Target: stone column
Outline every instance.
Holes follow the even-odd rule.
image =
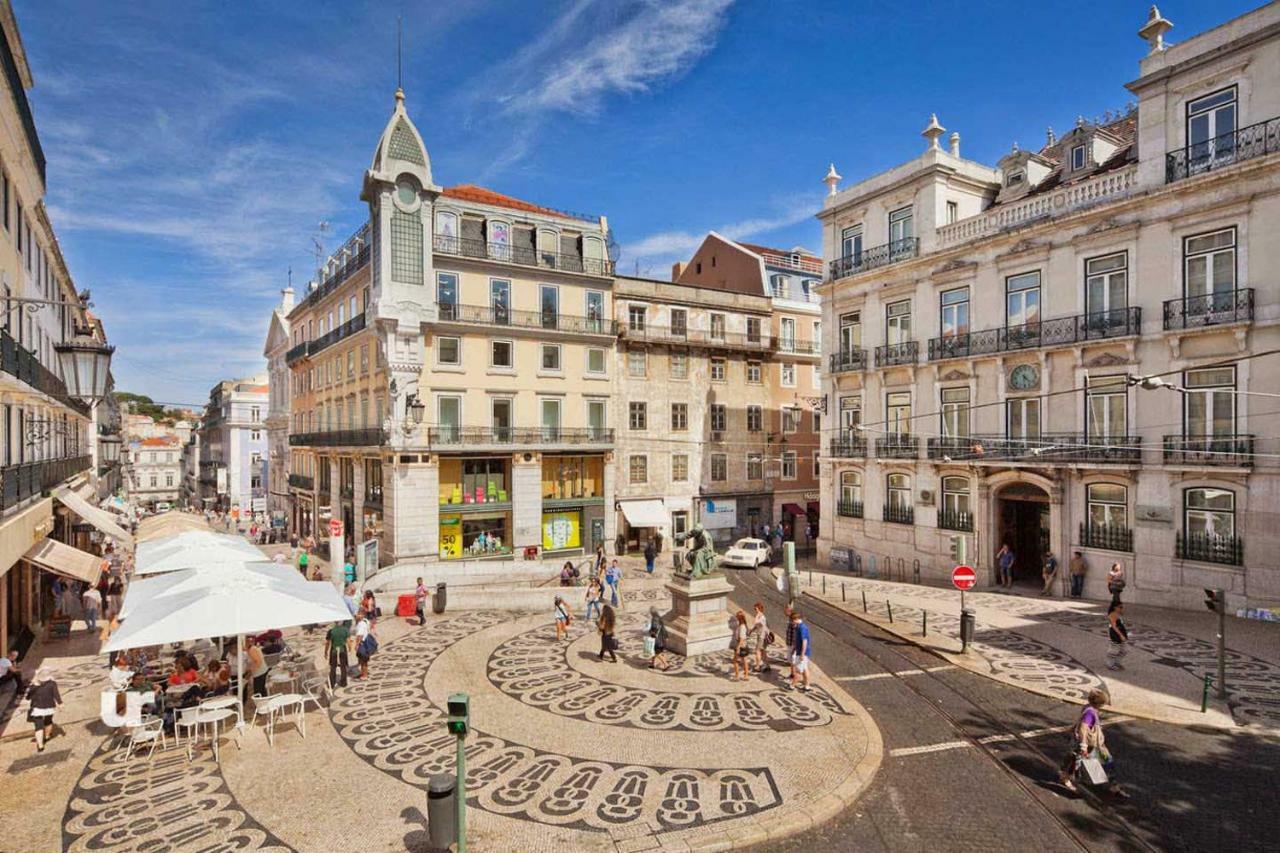
[[[365,474],[364,457],[356,456],[353,460],[353,522],[357,529],[352,534],[352,541],[358,544],[365,540],[363,517],[363,509],[365,490]]]
[[[607,551],[611,551],[616,538],[617,514],[614,508],[615,498],[615,480],[616,474],[615,467],[618,456],[615,451],[607,451],[603,457],[603,484],[604,510],[604,543]],[[673,540],[668,536],[668,548],[674,548]],[[588,535],[585,531],[584,537]]]
[[[433,455],[428,463],[406,464],[397,463],[393,466],[384,466],[383,501],[384,546],[388,551],[388,559],[395,563],[417,557],[434,557],[438,555],[439,515],[439,471],[436,459]]]
[[[541,546],[542,502],[542,455],[538,453],[525,454],[521,453],[513,455],[512,470],[512,547],[518,559],[525,546]],[[525,462],[526,454],[531,458]]]

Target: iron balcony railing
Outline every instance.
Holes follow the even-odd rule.
[[[428,438],[431,446],[448,446],[463,447],[485,445],[503,445],[518,446],[548,444],[599,446],[611,445],[614,441],[614,430],[603,428],[519,427],[502,428],[480,427],[453,427],[444,426],[428,428]]]
[[[0,58],[3,62],[6,81],[17,113],[20,119],[25,137],[42,184],[46,184],[46,158],[35,125],[32,113],[18,69],[10,47],[9,39],[0,39]]]
[[[339,495],[340,499],[352,500],[354,496],[354,490],[353,485],[349,484],[340,486]]]
[[[940,509],[938,513],[938,528],[956,531],[972,532],[974,528],[973,513],[963,511]]]
[[[88,417],[89,409],[87,405],[71,398],[68,394],[65,383],[52,371],[43,365],[36,356],[16,341],[9,333],[6,328],[0,331],[0,369],[36,390],[49,396],[84,416]]]
[[[1166,154],[1166,182],[1170,183],[1213,170],[1280,151],[1280,118],[1274,118],[1202,142],[1191,144]]]
[[[383,499],[383,487],[380,485],[374,485],[365,488],[363,504],[382,507]]]
[[[1169,300],[1163,303],[1163,330],[1179,330],[1200,328],[1218,325],[1251,321],[1254,316],[1254,288],[1241,289]]]
[[[837,514],[842,517],[853,518],[864,518],[864,506],[862,501],[842,501],[837,502]]]
[[[1196,465],[1240,467],[1251,467],[1254,463],[1254,435],[1229,435],[1205,437],[1187,437],[1179,435],[1165,435],[1163,439],[1163,454],[1165,463]]]
[[[433,246],[435,252],[469,258],[492,260],[520,265],[544,268],[604,277],[613,275],[614,265],[610,259],[584,258],[580,256],[540,250],[532,247],[488,242],[481,240],[442,235],[434,235]]]
[[[363,330],[366,325],[366,315],[362,313],[344,322],[325,334],[308,343],[308,355],[314,355],[334,344]]]
[[[366,223],[344,242],[343,246],[331,256],[324,269],[325,276],[316,289],[307,294],[300,304],[319,303],[369,263],[371,257],[370,238],[370,226]]]
[[[962,461],[1002,463],[1023,461],[1043,465],[1086,463],[1135,464],[1141,461],[1141,436],[1100,436],[1075,433],[1043,433],[1035,437],[1010,437],[995,435],[977,435],[931,439],[929,443],[929,458]]]
[[[308,342],[304,341],[291,348],[285,353],[285,363],[290,366],[300,361],[308,355]]]
[[[841,458],[865,458],[867,454],[867,441],[865,436],[860,433],[851,431],[844,431],[831,440],[828,452],[832,457]]]
[[[56,459],[28,462],[7,466],[0,470],[0,510],[6,510],[20,504],[29,498],[42,494],[78,474],[89,469],[92,465],[90,456],[72,456]]]
[[[1133,552],[1133,534],[1131,528],[1121,525],[1092,524],[1081,522],[1079,526],[1080,545],[1085,547],[1124,552]]]
[[[368,428],[364,429],[322,431],[303,433],[289,434],[289,445],[294,446],[304,446],[323,447],[336,446],[365,447],[386,445],[388,439],[387,431],[377,428]]]
[[[783,353],[806,354],[819,354],[821,349],[820,342],[789,339],[780,337],[777,344],[777,351]]]
[[[927,438],[926,455],[928,459],[947,461],[968,459],[974,452],[973,444],[975,440],[968,436],[939,436]]]
[[[877,367],[914,364],[918,359],[918,341],[907,341],[896,344],[882,345],[875,347],[875,363]]]
[[[890,504],[886,504],[883,508],[883,521],[902,524],[914,524],[914,511],[913,507],[909,505],[903,506],[897,506]]]
[[[669,327],[627,323],[622,326],[622,335],[627,341],[702,346],[712,348],[739,349],[764,352],[769,350],[772,345],[770,338],[762,333],[749,333],[713,332],[703,329],[692,329],[685,327]]]
[[[1188,534],[1177,530],[1175,542],[1176,556],[1181,559],[1240,566],[1244,564],[1244,539],[1239,536],[1221,536],[1197,533]]]
[[[1067,317],[1027,324],[933,338],[928,341],[928,360],[933,361],[955,358],[963,358],[1012,351],[1074,344],[1087,341],[1138,335],[1141,330],[1141,308],[1134,307]]]
[[[314,477],[297,474],[289,474],[288,484],[292,487],[308,491],[313,490],[314,484]]]
[[[867,366],[868,357],[866,349],[850,349],[848,350],[841,350],[831,355],[829,359],[831,373],[857,371],[864,371]]]
[[[913,459],[918,457],[919,447],[919,436],[899,433],[877,437],[875,441],[875,453],[877,458],[904,459]]]
[[[834,280],[860,272],[887,265],[903,260],[916,257],[919,250],[919,238],[904,238],[832,260],[829,264],[829,279]]]
[[[552,311],[532,311],[516,310],[499,306],[489,306],[448,303],[440,303],[437,308],[437,320],[442,323],[455,323],[514,328],[613,336],[618,335],[618,323],[611,319],[570,315]]]

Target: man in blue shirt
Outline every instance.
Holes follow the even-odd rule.
[[[809,666],[811,657],[811,651],[810,632],[799,611],[792,611],[791,620],[793,638],[792,651],[792,669],[791,686],[798,686],[802,692],[808,692],[810,688]]]
[[[619,604],[619,586],[621,575],[621,571],[615,558],[606,571],[605,578],[606,583],[610,589],[612,606],[616,608]]]

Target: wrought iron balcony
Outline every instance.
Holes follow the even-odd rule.
[[[866,370],[868,358],[866,349],[850,349],[848,350],[841,350],[831,355],[829,359],[831,373],[857,371]]]
[[[299,304],[316,303],[323,300],[359,271],[368,265],[371,255],[369,240],[370,236],[370,226],[366,223],[344,242],[343,246],[330,257],[325,268],[326,274],[323,280],[316,289],[311,291]]]
[[[73,456],[56,459],[30,462],[7,466],[0,470],[0,510],[6,510],[18,505],[29,498],[40,495],[78,474],[89,469],[92,465],[90,456]]]
[[[829,262],[829,279],[834,280],[860,272],[884,266],[918,256],[919,238],[905,238],[900,240],[873,247],[852,255],[843,256]]]
[[[862,501],[842,501],[837,502],[837,514],[842,517],[853,518],[864,518],[864,506]]]
[[[935,361],[956,358],[963,358],[1004,352],[1074,344],[1087,341],[1138,335],[1141,330],[1141,308],[1134,306],[1128,308],[1073,316],[1027,324],[933,338],[928,343],[928,360]]]
[[[937,527],[943,529],[966,532],[972,532],[974,528],[974,521],[972,513],[954,510],[939,509]]]
[[[521,329],[533,329],[574,333],[613,336],[618,335],[618,323],[611,319],[570,315],[551,311],[526,311],[494,306],[442,303],[437,306],[437,320],[441,323],[453,323]]]
[[[289,445],[294,446],[333,447],[373,447],[385,445],[388,440],[387,431],[377,428],[367,428],[365,429],[322,431],[304,433],[289,434]]]
[[[1163,305],[1163,326],[1166,331],[1192,329],[1234,323],[1252,321],[1254,314],[1254,288],[1247,288],[1165,301]]]
[[[1043,433],[1035,437],[1010,437],[995,435],[974,435],[963,437],[931,439],[929,445],[929,458],[991,463],[1028,462],[1040,465],[1076,464],[1088,462],[1110,464],[1138,464],[1141,460],[1141,436],[1093,436],[1076,433]]]
[[[841,432],[831,440],[828,451],[829,455],[835,458],[865,458],[867,454],[867,441],[865,436],[859,432],[846,430]]]
[[[291,348],[285,353],[285,361],[286,365],[291,366],[296,363],[307,357],[308,353],[308,342],[304,341]]]
[[[612,276],[614,269],[614,263],[607,258],[601,259],[586,258],[576,255],[538,250],[532,247],[487,242],[483,240],[471,239],[436,234],[433,239],[434,252],[468,258],[491,260],[525,266],[553,269],[602,277]]]
[[[914,511],[912,506],[895,506],[887,503],[883,508],[883,521],[909,525],[914,524]]]
[[[1163,440],[1164,448],[1164,462],[1174,464],[1238,467],[1251,467],[1254,463],[1254,435],[1232,435],[1205,437],[1186,437],[1179,435],[1165,435]]]
[[[1166,154],[1166,182],[1170,183],[1237,163],[1280,151],[1280,118],[1273,118],[1202,142],[1189,145]]]
[[[778,338],[777,351],[783,353],[814,355],[819,354],[821,349],[820,342],[814,341],[807,341],[782,338]]]
[[[1079,526],[1080,545],[1084,547],[1123,552],[1133,552],[1133,536],[1131,528],[1121,525],[1098,525],[1081,522]]]
[[[68,394],[65,383],[52,371],[43,365],[35,355],[20,344],[5,329],[0,331],[0,369],[26,384],[35,390],[45,394],[86,417],[90,413],[87,405],[71,398]]]
[[[498,445],[515,447],[551,444],[583,446],[608,446],[614,443],[614,430],[602,428],[520,427],[501,428],[479,427],[451,427],[446,426],[428,428],[428,439],[431,447],[455,447],[464,449],[475,446]]]
[[[882,345],[875,347],[875,366],[880,367],[914,364],[918,358],[918,341],[907,341],[896,344]]]
[[[877,437],[875,441],[875,453],[877,458],[904,459],[914,459],[918,457],[919,447],[919,437],[912,435],[901,433]]]
[[[344,322],[325,334],[307,344],[308,355],[314,355],[334,344],[363,330],[366,325],[366,315],[362,313]]]
[[[974,445],[975,439],[968,436],[941,436],[927,438],[926,455],[928,459],[948,461],[969,459],[975,455]]]
[[[314,484],[314,477],[297,474],[290,474],[288,482],[291,487],[297,488],[308,491],[313,490]]]
[[[1243,565],[1244,540],[1242,536],[1219,536],[1195,533],[1187,534],[1180,530],[1176,532],[1175,551],[1177,557],[1183,559],[1237,566]]]

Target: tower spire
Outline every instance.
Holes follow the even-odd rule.
[[[403,103],[404,95],[402,83],[402,14],[397,19],[397,79],[396,100]]]

